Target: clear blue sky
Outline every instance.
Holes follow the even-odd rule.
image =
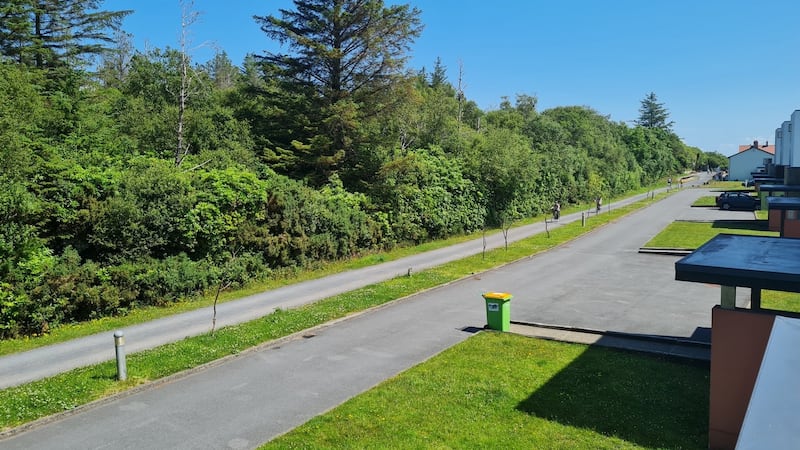
[[[800,106],[800,32],[800,1],[794,0],[493,0],[408,0],[422,12],[423,35],[413,44],[409,68],[430,68],[439,56],[455,85],[460,61],[463,65],[466,96],[485,110],[496,109],[504,95],[513,100],[516,94],[536,95],[540,111],[554,106],[585,105],[616,121],[635,121],[641,101],[652,90],[670,111],[676,133],[689,145],[731,156],[739,145],[774,140],[774,130]],[[190,32],[195,46],[208,42],[227,52],[234,63],[240,65],[245,55],[279,48],[261,32],[252,15],[278,15],[280,8],[292,9],[292,0],[195,0],[195,10],[201,14]],[[136,11],[124,21],[124,29],[133,35],[136,48],[178,46],[181,13],[178,0],[106,0],[102,7],[109,10],[131,9]],[[204,63],[214,54],[210,47],[193,50],[194,61]]]

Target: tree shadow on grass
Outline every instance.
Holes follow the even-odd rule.
[[[516,407],[520,411],[565,425],[590,429],[607,436],[613,436],[638,445],[654,448],[707,448],[709,374],[708,363],[691,361],[594,346],[589,346],[587,350]]]

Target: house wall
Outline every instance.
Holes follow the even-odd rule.
[[[785,151],[783,147],[782,138],[782,128],[780,127],[775,130],[775,135],[774,139],[775,145],[775,156],[774,163],[778,165],[788,165],[788,159],[785,155]]]
[[[781,211],[779,210],[773,209],[768,211],[768,231],[780,231],[781,223]]]
[[[772,154],[756,149],[750,149],[729,157],[729,180],[744,181],[752,178],[751,173],[759,167],[764,167],[764,158],[772,158]],[[800,115],[797,117],[800,119]]]
[[[781,164],[789,167],[792,163],[793,149],[792,135],[791,131],[792,129],[790,121],[784,121],[782,124],[782,152],[783,156],[780,163]]]
[[[717,306],[712,311],[712,330],[709,413],[709,449],[734,449],[737,441],[774,321],[775,314],[741,309],[729,310]]]
[[[791,116],[791,140],[792,144],[790,160],[791,160],[789,165],[793,167],[800,167],[800,132],[795,132],[800,126],[800,110],[795,110]]]

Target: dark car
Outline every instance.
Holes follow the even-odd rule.
[[[716,203],[719,208],[727,210],[731,209],[756,210],[759,205],[759,199],[746,192],[725,192],[716,197]]]

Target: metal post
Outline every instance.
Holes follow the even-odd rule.
[[[583,211],[581,214],[582,224],[582,226],[585,227],[586,223],[585,214]]]
[[[736,305],[736,286],[727,286],[723,285],[721,288],[721,307],[727,309],[735,309]]]
[[[116,355],[117,367],[117,377],[119,381],[124,381],[127,379],[126,360],[125,350],[124,343],[124,336],[123,332],[118,330],[114,334],[114,339]]]

